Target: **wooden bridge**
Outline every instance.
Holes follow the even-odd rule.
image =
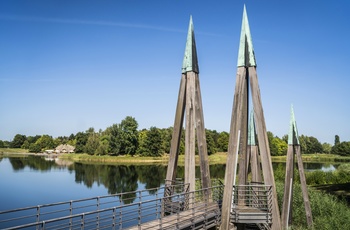
[[[224,186],[220,180],[212,180],[213,187],[204,189],[199,188],[192,192],[188,191],[189,184],[180,183],[170,186],[166,186],[159,188],[143,190],[77,200],[35,206],[0,212],[0,229],[40,229],[44,230],[55,229],[131,229],[214,229],[221,225],[221,209]],[[231,213],[231,223],[254,223],[262,229],[267,229],[271,221],[271,187],[263,185],[234,186],[234,202]],[[199,183],[195,185],[200,188]],[[210,198],[207,194],[211,194]]]
[[[5,211],[0,211],[0,229],[7,229],[139,229],[208,229],[220,227],[221,230],[238,229],[287,229],[291,221],[291,201],[292,193],[294,156],[293,149],[297,149],[298,163],[302,169],[300,150],[294,115],[291,124],[290,138],[288,150],[285,196],[283,207],[283,225],[281,222],[270,152],[256,69],[256,63],[247,14],[244,6],[237,69],[236,84],[228,147],[228,151],[225,176],[225,186],[219,181],[210,181],[209,166],[199,79],[199,72],[192,19],[190,20],[175,118],[165,185],[164,187],[123,193],[106,196],[56,203]],[[185,164],[184,183],[176,182],[176,174],[180,145],[181,134],[184,120],[186,121],[185,128]],[[308,225],[312,227],[312,218],[303,171],[299,169],[308,221]],[[248,83],[250,85],[254,110],[251,117],[251,123],[248,128],[248,96],[249,90]],[[195,175],[195,166],[196,138],[200,165],[200,181],[196,182]],[[247,181],[250,168],[252,180],[259,183],[252,184]]]

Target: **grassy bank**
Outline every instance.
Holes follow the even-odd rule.
[[[151,157],[129,156],[130,155],[124,156],[97,156],[85,154],[64,154],[59,157],[63,159],[68,159],[74,161],[83,162],[120,163],[162,163],[167,164],[169,157],[168,153],[160,157]],[[307,155],[302,155],[303,162],[325,162],[323,163],[332,162],[350,162],[350,157],[344,157],[336,155],[328,154],[309,154]],[[208,157],[210,164],[226,164],[227,153],[221,152],[213,154]],[[277,157],[272,157],[273,162],[286,162],[286,156],[279,156]],[[184,164],[184,155],[179,155],[179,164]],[[199,164],[199,157],[197,154],[195,158],[196,160],[196,164]]]
[[[148,157],[132,156],[128,155],[124,156],[99,156],[84,154],[61,154],[60,158],[78,162],[84,162],[107,163],[156,163],[167,164],[169,157],[168,153],[164,155],[160,157]],[[330,154],[303,154],[302,158],[304,162],[321,162],[325,163],[330,162],[350,162],[350,157],[347,157]],[[210,164],[226,164],[227,153],[223,152],[218,152],[213,154],[208,157]],[[25,149],[15,148],[17,149],[9,148],[0,148],[0,155],[5,155],[34,154],[29,152]],[[286,162],[286,156],[272,156],[272,162]],[[184,155],[179,155],[179,164],[184,164]],[[199,157],[200,156],[196,155],[196,164],[199,164]]]
[[[15,148],[0,148],[0,154],[24,154],[29,153],[27,149]]]
[[[155,163],[167,165],[169,159],[169,155],[165,154],[160,157],[145,157],[125,155],[126,156],[99,156],[84,154],[64,154],[60,156],[60,159],[64,159],[73,161],[78,162],[101,163],[111,163],[134,164]],[[226,153],[216,153],[208,157],[210,164],[226,164]],[[178,161],[179,165],[184,165],[184,155],[180,155]],[[195,156],[196,164],[199,165],[199,156]]]
[[[324,163],[331,162],[350,162],[350,157],[336,155],[330,154],[303,154],[302,156],[303,162],[313,162],[315,163],[320,162]],[[272,161],[275,162],[286,162],[286,156],[272,156]]]

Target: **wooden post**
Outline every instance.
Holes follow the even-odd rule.
[[[305,176],[303,164],[302,160],[301,155],[300,145],[296,146],[295,145],[295,150],[297,158],[301,185],[303,196],[304,203],[306,214],[307,223],[310,228],[313,224],[313,221],[311,208],[308,194]]]
[[[202,188],[210,188],[211,186],[208,155],[206,137],[205,127],[204,124],[204,118],[202,104],[201,92],[200,87],[200,83],[198,74],[196,74],[195,80],[196,92],[196,96],[195,100],[196,102],[195,107],[196,123],[197,139],[197,143],[200,161],[200,168],[201,174]],[[206,190],[209,192],[206,193],[208,201],[211,197],[211,190]]]
[[[236,167],[237,163],[235,154],[237,154],[238,143],[237,139],[240,126],[241,128],[243,105],[244,98],[243,95],[246,72],[246,67],[238,67],[237,69],[236,82],[232,114],[231,121],[229,141],[227,157],[225,176],[225,184],[223,200],[222,211],[222,219],[221,230],[229,230],[230,222],[230,214],[232,202],[233,183],[234,179],[234,173],[237,169]]]
[[[283,229],[287,229],[290,224],[291,224],[292,216],[292,196],[293,192],[294,172],[294,150],[293,145],[288,145],[287,155],[286,162],[286,168],[285,181],[284,194],[282,210],[282,218],[281,220]]]
[[[260,159],[258,153],[258,149],[256,145],[252,146],[248,146],[250,147],[248,149],[251,156],[251,165],[252,181],[255,182],[262,182],[261,170],[260,163]]]
[[[179,91],[177,104],[174,124],[173,128],[173,132],[172,136],[171,145],[169,156],[169,160],[167,169],[166,180],[166,185],[171,185],[176,179],[176,171],[178,160],[180,142],[181,138],[182,128],[184,116],[186,97],[186,75],[182,74]]]
[[[272,217],[273,221],[270,229],[277,230],[281,230],[280,213],[277,198],[277,194],[274,176],[273,172],[272,163],[269,146],[267,135],[267,133],[264,116],[262,105],[261,97],[256,70],[254,66],[248,68],[248,70],[252,94],[252,98],[254,109],[255,119],[257,127],[257,134],[259,142],[259,147],[261,158],[262,168],[265,184],[272,186]]]
[[[190,183],[189,191],[191,192],[195,190],[195,119],[194,121],[195,115],[195,76],[194,72],[188,72],[187,75],[186,99],[186,111],[185,146],[185,183]],[[191,209],[191,204],[190,207]]]

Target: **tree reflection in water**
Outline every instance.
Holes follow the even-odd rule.
[[[92,188],[95,182],[98,186],[102,185],[108,190],[108,194],[113,194],[131,192],[119,198],[125,203],[128,204],[133,202],[136,196],[133,192],[139,189],[148,189],[157,188],[163,186],[165,181],[167,166],[154,164],[146,165],[113,165],[95,164],[75,163],[68,166],[64,166],[56,164],[55,161],[49,161],[42,157],[34,156],[27,156],[29,157],[9,158],[13,169],[18,171],[28,167],[33,170],[44,171],[49,171],[53,168],[66,168],[71,173],[75,173],[75,182],[84,185],[88,188]],[[210,165],[210,173],[212,178],[224,178],[225,170],[225,165]],[[177,178],[184,178],[184,166],[178,166],[177,173]],[[196,177],[200,178],[200,171],[199,167],[196,167]],[[157,190],[151,190],[150,195],[154,194]],[[144,185],[144,187],[139,188],[140,183]]]

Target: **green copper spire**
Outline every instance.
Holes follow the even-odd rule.
[[[255,135],[256,137],[255,127],[254,112],[252,109],[250,116],[250,121],[248,129],[248,145],[251,146],[255,146],[256,144]]]
[[[195,40],[194,31],[193,27],[192,16],[190,16],[190,19],[188,32],[186,45],[184,58],[183,60],[182,73],[185,73],[191,71],[198,73],[199,73],[198,63],[197,56]]]
[[[290,128],[288,138],[288,144],[291,145],[300,145],[296,123],[294,115],[293,105],[291,105],[291,113],[290,124]]]
[[[240,44],[239,49],[237,66],[240,67],[244,66],[247,67],[256,66],[256,62],[254,52],[252,41],[247,14],[245,4],[244,6],[241,30]]]

